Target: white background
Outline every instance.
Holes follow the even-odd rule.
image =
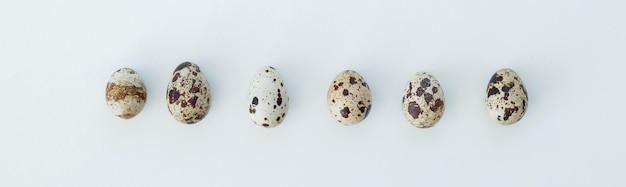
[[[457,0],[381,1],[295,0],[130,1],[126,0],[94,2],[64,0],[54,1],[2,0],[0,4],[0,81],[0,186],[437,186],[626,186],[626,136],[623,65],[626,60],[626,2],[617,0],[572,1],[568,0]],[[196,125],[184,125],[171,118],[166,106],[166,86],[174,68],[183,61],[197,62],[209,79],[213,102],[208,116]],[[289,114],[280,126],[269,130],[253,125],[247,113],[247,88],[255,71],[265,65],[275,66],[284,77],[290,99]],[[367,80],[372,90],[373,107],[368,118],[357,126],[345,126],[336,122],[327,111],[326,92],[335,75],[346,68],[356,70]],[[405,83],[418,71],[429,71],[439,79],[446,96],[446,109],[443,119],[432,129],[419,129],[410,125],[401,113],[400,104]],[[529,96],[529,110],[521,121],[511,126],[500,125],[489,118],[484,105],[486,85],[493,72],[504,67],[514,68],[525,82]],[[141,74],[148,89],[148,100],[143,111],[133,119],[125,120],[113,116],[105,105],[104,90],[110,75],[121,67],[131,67]]]

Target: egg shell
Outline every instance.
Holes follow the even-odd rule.
[[[371,109],[372,98],[369,87],[363,77],[356,72],[351,70],[345,70],[338,74],[334,79],[328,90],[327,99],[328,108],[332,116],[339,122],[345,125],[354,125],[365,119],[368,115]]]
[[[420,128],[426,128],[434,126],[439,121],[443,115],[445,106],[444,105],[445,102],[444,97],[443,90],[440,85],[438,80],[431,74],[426,72],[418,72],[408,83],[405,89],[402,101],[402,110],[406,119],[413,125]]]
[[[270,66],[266,66],[257,71],[252,81],[251,81],[248,93],[249,113],[252,120],[255,124],[265,127],[274,127],[282,123],[285,118],[288,108],[289,100],[284,82],[282,78],[276,69]]]
[[[107,84],[106,91],[106,98],[107,106],[114,115],[124,119],[129,119],[141,112],[145,104],[147,95],[145,84],[138,73],[132,69],[128,68],[121,68],[112,74]]]
[[[525,115],[528,105],[528,98],[526,89],[522,80],[516,72],[511,69],[503,68],[494,73],[489,82],[486,92],[487,95],[486,100],[486,107],[491,118],[492,118],[501,124],[506,125],[512,124],[517,122]]]
[[[196,123],[202,120],[207,114],[211,105],[211,96],[208,82],[205,76],[197,65],[189,62],[183,62],[174,71],[172,75],[171,80],[168,85],[166,97],[168,109],[173,117],[180,122],[190,124]]]

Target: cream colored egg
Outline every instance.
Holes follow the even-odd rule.
[[[200,69],[198,65],[188,62],[183,62],[174,71],[168,85],[166,99],[168,108],[171,114],[177,121],[188,124],[196,123],[202,120],[207,114],[211,105],[211,95],[207,79]]]
[[[356,72],[351,70],[345,70],[338,74],[334,79],[328,90],[327,99],[328,108],[332,116],[339,122],[345,125],[354,125],[360,122],[366,118],[371,110],[372,102],[372,98],[369,87],[363,77]]]
[[[107,84],[106,91],[106,102],[109,109],[114,115],[124,119],[129,119],[135,116],[142,111],[146,101],[147,94],[145,85],[142,79],[138,73],[132,69],[128,68],[121,68],[112,74]]]
[[[486,107],[491,118],[504,125],[512,124],[517,122],[525,115],[528,105],[528,98],[524,83],[517,73],[511,69],[505,68],[494,73],[488,84],[486,92],[487,95],[486,100]]]
[[[257,71],[252,81],[251,81],[248,93],[248,109],[251,119],[256,124],[265,127],[274,127],[282,123],[288,111],[289,99],[285,85],[282,78],[276,69],[270,66],[266,66]]]
[[[420,128],[426,128],[434,126],[439,121],[443,115],[445,106],[444,105],[445,101],[443,91],[437,79],[429,73],[425,72],[419,72],[409,81],[405,89],[402,101],[402,110],[407,120],[413,125]]]

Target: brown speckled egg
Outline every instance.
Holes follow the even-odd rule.
[[[211,96],[208,82],[205,76],[197,65],[189,62],[183,62],[174,71],[167,88],[167,94],[166,96],[168,109],[173,117],[180,122],[190,124],[196,123],[203,119],[208,113],[211,103]]]
[[[491,78],[486,91],[487,95],[486,100],[486,106],[490,116],[492,118],[501,124],[506,125],[512,124],[518,122],[524,115],[527,109],[528,101],[527,92],[521,79],[517,73],[511,69],[505,68],[497,71]]]
[[[418,72],[408,84],[407,84],[402,101],[402,110],[407,120],[413,125],[420,128],[426,128],[434,126],[441,118],[444,111],[444,96],[443,91],[437,79],[429,73],[425,72]]]
[[[363,77],[356,72],[351,70],[345,70],[338,74],[334,79],[327,93],[327,102],[330,113],[339,122],[345,125],[354,125],[360,122],[366,118],[371,108],[372,99],[369,87]]]
[[[139,74],[136,73],[133,69],[127,68],[122,68],[113,73],[107,84],[106,91],[106,98],[107,106],[114,115],[124,119],[129,119],[141,112],[145,104],[147,95],[144,83]]]

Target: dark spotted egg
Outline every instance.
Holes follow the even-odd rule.
[[[528,98],[526,89],[521,79],[517,73],[511,69],[505,68],[494,73],[489,82],[487,89],[486,106],[490,116],[492,118],[501,124],[506,125],[512,124],[518,122],[524,115],[528,106]]]
[[[183,62],[174,71],[171,79],[168,85],[166,97],[168,108],[171,114],[177,121],[188,124],[196,123],[203,119],[207,114],[211,105],[211,96],[208,82],[205,76],[197,65],[189,62]]]
[[[444,112],[444,94],[438,80],[432,75],[426,72],[418,72],[408,83],[405,89],[402,101],[402,110],[407,120],[413,125],[420,128],[426,128],[434,126],[441,118]]]
[[[250,117],[255,124],[265,127],[274,127],[280,124],[285,118],[288,108],[289,100],[284,82],[277,70],[270,66],[266,66],[257,71],[250,84],[248,95],[248,105]]]
[[[371,108],[372,99],[369,87],[363,77],[356,72],[351,70],[345,70],[338,74],[334,79],[328,90],[327,99],[328,108],[332,116],[339,122],[345,125],[354,125],[360,122],[366,118]]]
[[[107,105],[111,112],[116,116],[124,119],[128,119],[133,117],[140,113],[145,104],[147,95],[146,88],[142,79],[139,74],[132,69],[128,68],[122,68],[113,73],[107,84],[106,91],[106,99]]]

